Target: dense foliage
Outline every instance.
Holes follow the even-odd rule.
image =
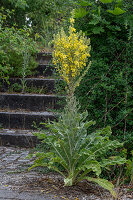
[[[92,63],[91,67],[79,88],[77,90],[76,94],[80,101],[83,110],[87,109],[89,114],[88,115],[88,119],[94,119],[98,122],[94,128],[99,128],[104,127],[109,124],[112,128],[114,137],[120,139],[120,141],[125,141],[125,146],[128,150],[128,154],[133,148],[133,102],[132,96],[133,92],[133,70],[132,66],[133,62],[133,48],[132,50],[133,43],[133,39],[132,35],[133,29],[133,23],[132,25],[133,16],[132,12],[133,4],[131,1],[109,1],[113,3],[103,3],[106,1],[102,1],[85,0],[81,4],[79,0],[79,7],[76,11],[75,15],[77,24],[76,27],[78,29],[82,29],[91,39],[91,51]],[[119,11],[109,12],[119,7]]]
[[[48,45],[53,38],[53,34],[58,32],[62,25],[65,29],[65,27],[68,27],[68,20],[67,20],[71,11],[75,4],[75,1],[71,0],[33,0],[5,0],[1,0],[0,3],[0,7],[4,7],[5,9],[14,10],[14,16],[13,16],[7,21],[11,24],[9,25],[17,24],[20,29],[24,26],[22,25],[31,26],[32,24],[32,28],[34,32],[34,33],[38,33],[40,37],[39,41],[43,42],[43,47]]]

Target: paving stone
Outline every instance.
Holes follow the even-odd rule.
[[[28,192],[22,192],[20,193],[16,191],[12,191],[5,189],[0,189],[0,200],[55,200],[55,198],[50,195],[49,196],[44,194],[37,193],[37,194],[32,192],[30,195]]]
[[[2,154],[0,154],[0,200],[58,200],[63,199],[59,197],[61,196],[55,197],[54,193],[48,194],[47,191],[44,186],[38,186],[38,181],[36,185],[36,180],[43,180],[42,178],[42,174],[40,174],[36,171],[32,171],[28,172],[27,169],[28,169],[28,165],[33,162],[33,160],[23,159],[29,154],[30,150],[29,149],[8,147],[0,147],[0,152],[4,152],[2,156]],[[80,199],[85,200],[113,200],[110,198],[106,198],[108,199],[97,197],[96,195],[92,194],[88,195],[84,194]],[[124,194],[119,200],[133,200],[133,196],[132,194],[128,195]],[[54,177],[55,178],[53,174],[50,176],[54,179],[51,180],[55,180]],[[44,179],[44,181],[46,180],[48,179]],[[47,175],[44,176],[47,177]],[[47,189],[50,190],[50,188]]]
[[[8,190],[2,189],[0,189],[0,199],[16,199],[17,197],[16,193]]]

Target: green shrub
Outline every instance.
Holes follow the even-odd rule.
[[[18,29],[15,25],[11,27],[7,26],[9,25],[4,22],[9,18],[12,13],[13,12],[5,11],[2,8],[0,11],[0,70],[0,76],[1,78],[6,79],[10,76],[18,76],[22,77],[25,72],[25,76],[29,75],[33,72],[30,71],[35,68],[37,65],[35,61],[35,55],[37,52],[37,47],[36,42],[32,39],[31,34],[31,29],[27,28],[28,27],[23,27],[23,29]],[[25,51],[28,56],[25,71],[24,70],[25,56],[26,58]]]
[[[133,97],[132,99],[133,89],[132,85],[133,81],[133,70],[132,66],[133,60],[133,33],[133,17],[132,13],[133,1],[128,1],[128,0],[117,2],[119,1],[110,1],[113,3],[101,3],[105,1],[100,1],[86,0],[86,5],[79,1],[79,9],[76,10],[76,16],[75,23],[77,30],[81,30],[87,34],[91,39],[91,53],[92,63],[90,69],[82,81],[79,87],[76,92],[76,95],[79,100],[81,106],[81,110],[88,110],[88,119],[96,120],[97,124],[92,129],[92,131],[98,128],[106,127],[106,125],[110,125],[112,130],[112,138],[117,138],[120,142],[125,141],[124,145],[127,149],[129,154],[133,147]],[[116,15],[107,11],[115,9],[115,4],[123,10],[127,11],[122,14]]]

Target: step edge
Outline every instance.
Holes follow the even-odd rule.
[[[20,96],[24,97],[22,96],[28,97],[26,96],[33,97],[31,96],[35,97],[33,96],[40,97],[48,97],[55,98],[59,98],[63,97],[63,98],[66,96],[52,95],[38,94],[33,94],[27,93],[21,94],[23,93],[0,93],[0,96]]]
[[[24,112],[20,111],[22,112],[16,111],[0,111],[0,116],[1,114],[14,115],[27,115],[38,116],[42,116],[40,115],[45,116],[49,116],[47,117],[51,116],[55,116],[55,114],[51,112],[30,112],[32,111],[28,112]]]

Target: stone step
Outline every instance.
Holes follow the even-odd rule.
[[[27,92],[30,91],[34,93],[44,92],[45,94],[50,93],[48,94],[53,93],[54,93],[55,89],[55,80],[51,78],[52,79],[42,78],[26,78],[24,79],[26,83],[25,91]],[[1,88],[1,92],[7,92],[5,91],[13,92],[11,91],[16,92],[21,92],[22,90],[22,79],[20,78],[10,78],[9,81],[10,84],[8,84],[5,82],[3,83]],[[2,80],[0,80],[1,84],[2,82]]]
[[[41,52],[37,54],[37,59],[36,59],[39,64],[48,64],[52,62],[52,53],[45,53]]]
[[[47,111],[51,109],[57,109],[61,108],[63,103],[61,105],[61,100],[66,99],[62,96],[49,95],[37,94],[15,94],[1,93],[0,96],[0,108],[3,110],[11,109],[12,110],[19,110],[23,109],[29,111]]]
[[[35,70],[35,76],[53,76],[53,75],[55,72],[56,71],[54,66],[53,65],[45,64],[41,64],[43,63],[39,64],[37,68]]]
[[[1,129],[0,132],[0,146],[10,146],[30,148],[35,147],[39,142],[39,141],[36,136],[32,135],[33,131],[29,130],[23,130],[17,129],[19,130],[11,129]]]
[[[0,114],[0,123],[2,127],[2,128],[11,129],[37,129],[34,126],[35,123],[37,127],[39,127],[41,122],[43,123],[47,121],[49,118],[49,120],[53,120],[56,119],[55,115],[51,112],[35,112],[17,111],[1,111]],[[44,125],[43,127],[45,128]]]

